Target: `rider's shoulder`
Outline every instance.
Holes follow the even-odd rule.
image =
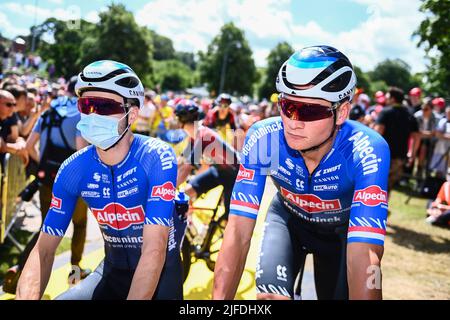
[[[283,129],[283,124],[280,116],[277,117],[273,117],[262,120],[256,122],[249,128],[248,133],[249,136],[254,135],[252,134],[259,135],[265,135],[270,134],[284,130]]]
[[[141,135],[135,134],[136,143],[137,145],[134,157],[145,167],[150,168],[157,160],[161,165],[164,170],[169,169],[173,167],[173,163],[176,163],[176,158],[175,153],[171,145],[164,141],[160,139]]]
[[[390,153],[389,146],[384,138],[374,130],[356,121],[348,120],[344,122],[341,128],[340,146],[337,147],[342,150],[349,150],[349,153],[355,155],[351,158],[359,162],[361,159],[378,157],[385,158],[390,158]]]
[[[372,143],[377,143],[388,146],[385,140],[379,133],[365,125],[359,122],[351,120],[346,120],[341,128],[345,142],[356,143],[363,140],[367,140]]]
[[[61,165],[59,169],[58,173],[55,179],[55,183],[61,174],[65,172],[70,175],[69,172],[77,173],[78,177],[80,177],[81,173],[85,172],[85,168],[86,164],[92,162],[92,153],[94,146],[90,145],[79,150],[66,159]]]

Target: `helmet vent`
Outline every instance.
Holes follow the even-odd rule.
[[[120,79],[114,82],[117,84],[117,85],[128,88],[135,88],[139,84],[138,80],[134,77],[127,77]]]
[[[339,92],[345,89],[348,84],[349,84],[352,73],[351,71],[346,71],[335,79],[323,87],[322,90],[328,92]]]

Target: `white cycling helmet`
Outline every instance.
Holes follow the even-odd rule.
[[[144,100],[144,88],[139,78],[130,67],[122,63],[110,60],[100,60],[87,65],[79,75],[75,87],[75,93],[79,96],[86,91],[103,91],[117,94],[123,97],[127,103],[138,106],[139,108],[143,106]]]
[[[281,66],[276,81],[276,87],[279,92],[300,97],[315,98],[320,98],[332,102],[339,102],[352,99],[356,83],[356,76],[351,63],[345,55],[333,47],[321,45],[319,46],[306,47],[295,53]]]

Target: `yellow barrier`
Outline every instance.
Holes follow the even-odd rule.
[[[3,243],[6,236],[6,228],[11,220],[12,216],[16,209],[16,199],[19,194],[26,186],[26,171],[21,158],[7,153],[5,157],[4,167],[5,173],[3,179],[1,215],[0,224],[0,244]]]

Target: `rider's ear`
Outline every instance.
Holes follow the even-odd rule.
[[[337,119],[336,123],[337,125],[341,125],[348,119],[349,113],[351,106],[349,101],[345,101],[345,102],[341,104],[337,111]]]
[[[130,110],[129,117],[129,123],[130,125],[135,122],[138,116],[139,110],[140,109],[136,106],[132,106]]]

